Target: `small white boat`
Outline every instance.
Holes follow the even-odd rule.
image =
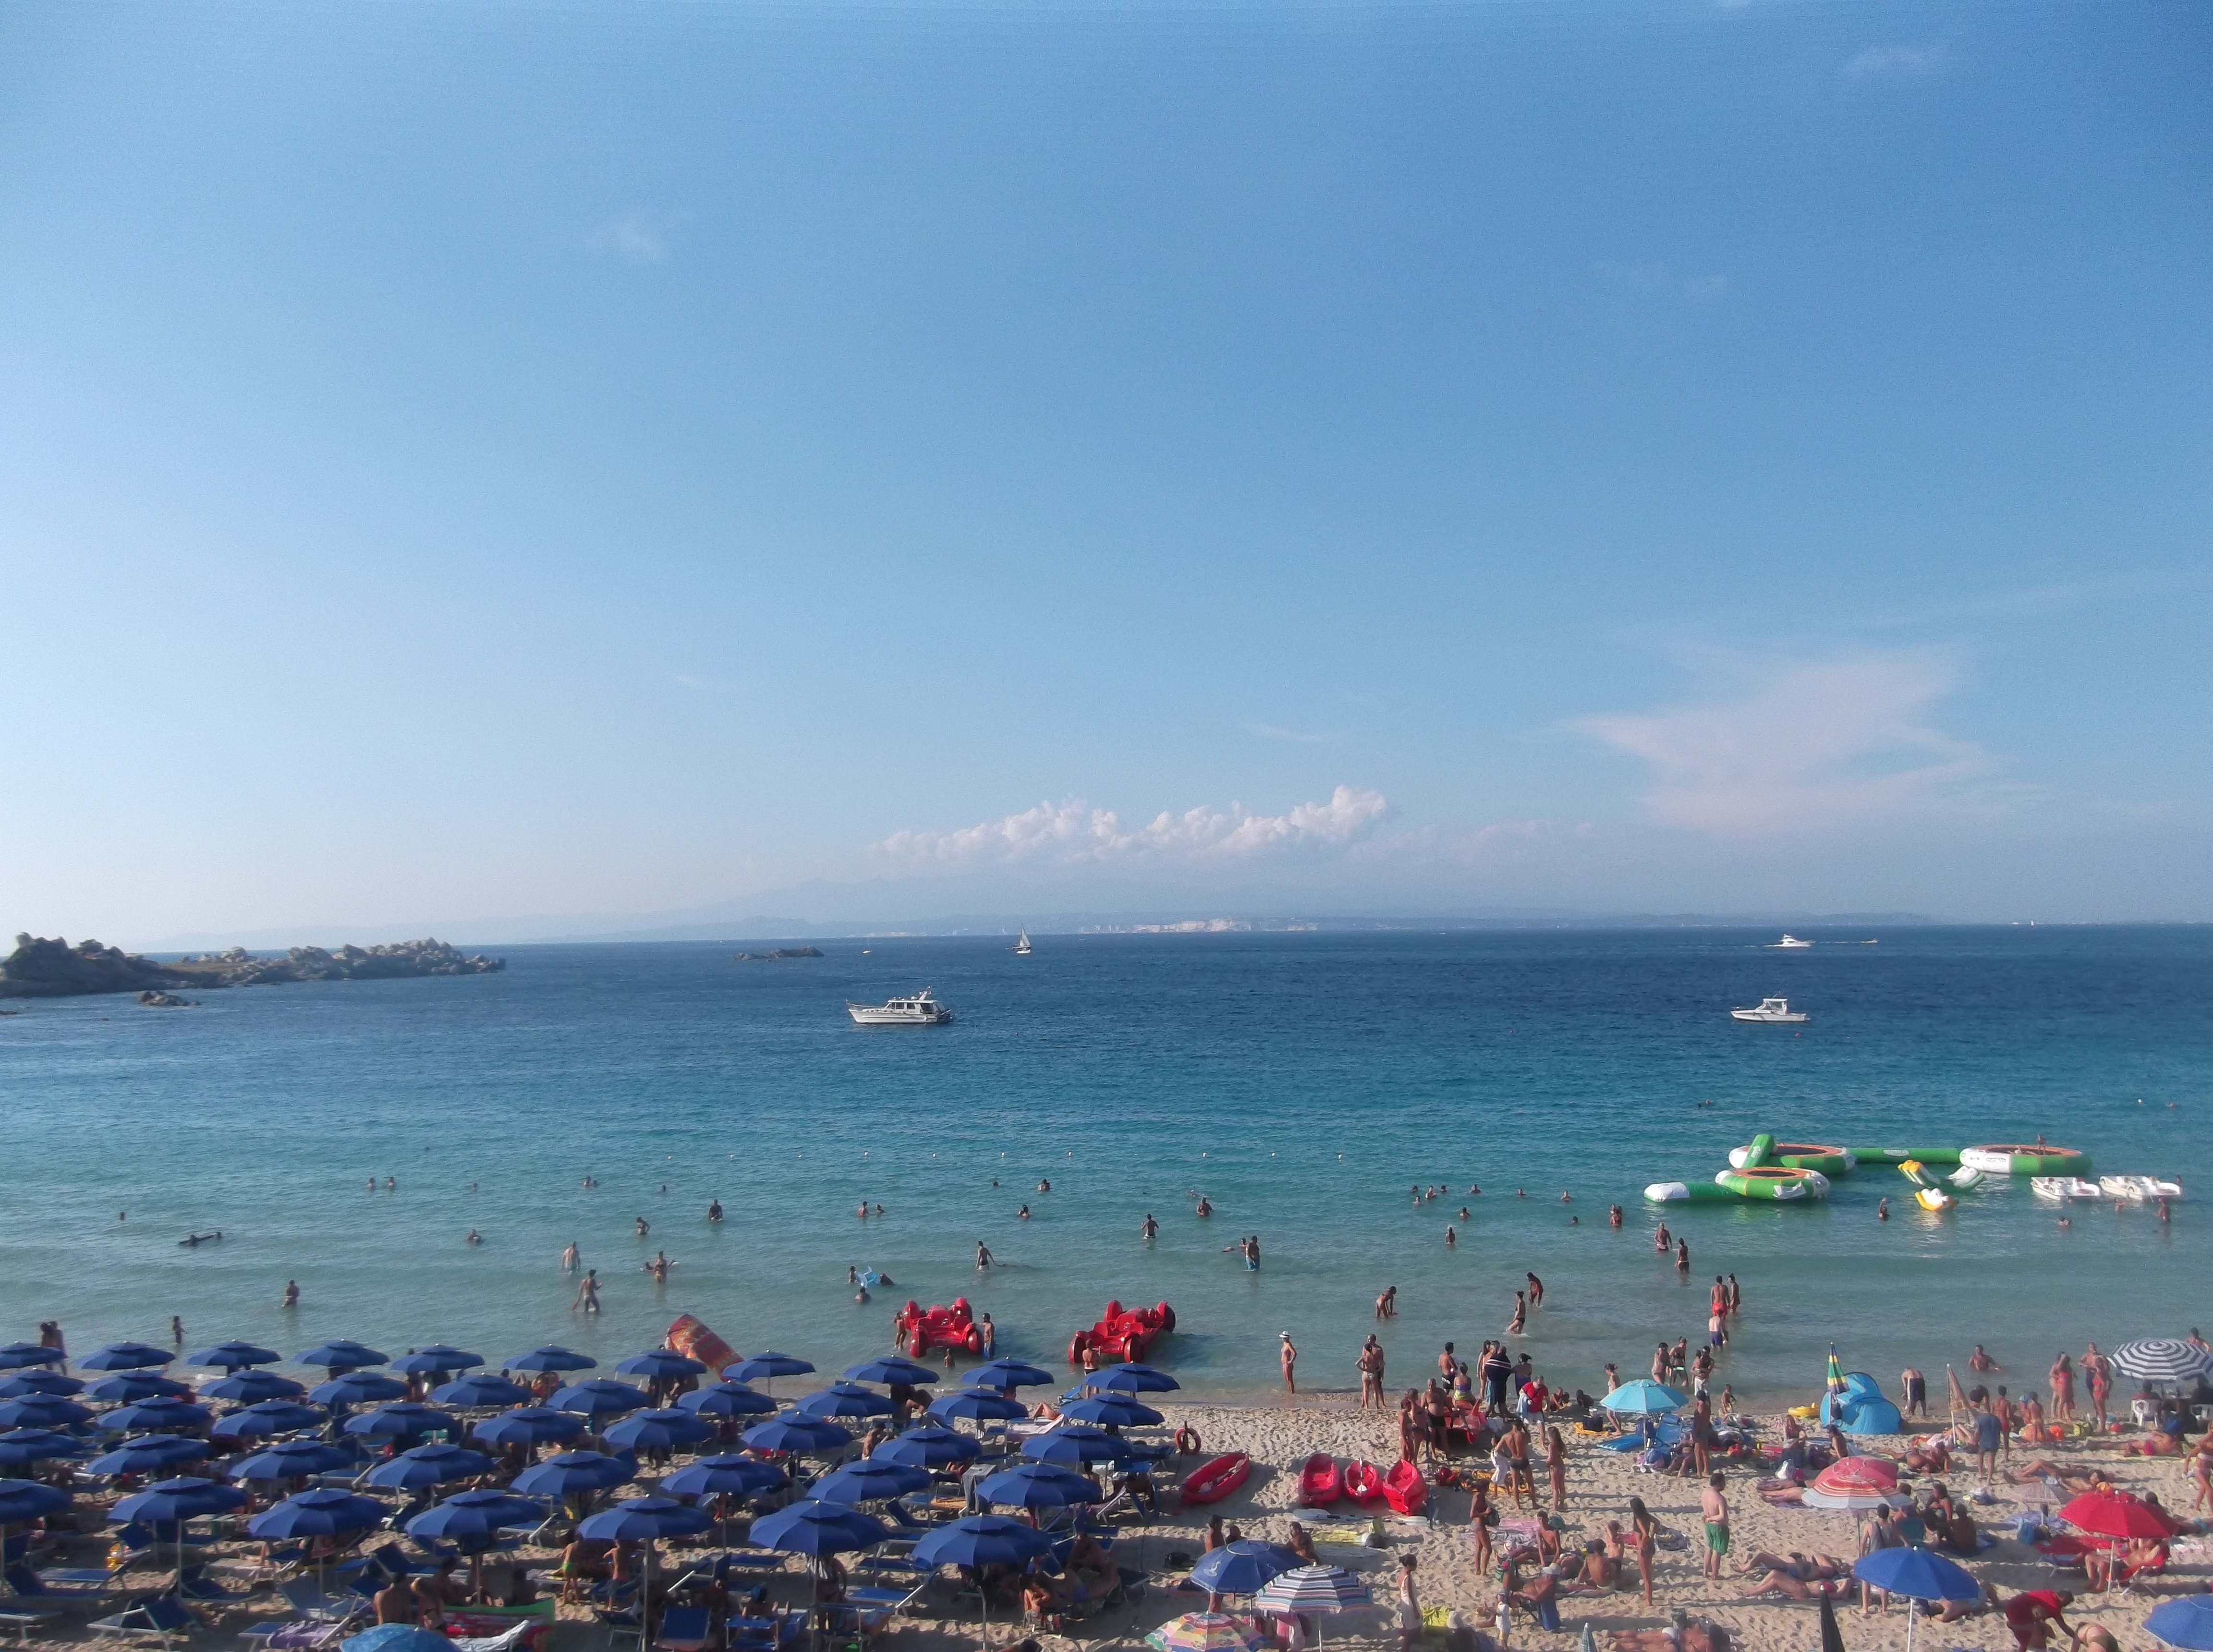
[[[893,997],[879,1007],[847,1003],[846,1007],[851,1020],[859,1026],[918,1026],[950,1023],[954,1019],[953,1012],[933,997],[929,988],[916,995]]]
[[[2144,1175],[2115,1175],[2099,1177],[2098,1185],[2103,1197],[2139,1202],[2157,1198],[2177,1199],[2182,1197],[2182,1190],[2179,1183]]]
[[[1815,943],[1808,940],[1804,940],[1786,933],[1776,942],[1771,944],[1770,949],[1800,949],[1810,948]]]
[[[1791,1011],[1785,997],[1765,997],[1756,1008],[1733,1008],[1729,1013],[1733,1018],[1741,1021],[1775,1024],[1807,1022],[1809,1018],[1806,1013]]]
[[[1027,956],[1031,954],[1033,949],[1029,937],[1025,930],[1020,934],[1017,942],[1011,949],[1015,955]]]
[[[2078,1177],[2033,1177],[2030,1183],[2033,1194],[2039,1198],[2054,1202],[2064,1202],[2078,1199],[2094,1200],[2102,1197],[2102,1191],[2097,1183]]]

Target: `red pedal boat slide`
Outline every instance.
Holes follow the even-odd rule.
[[[1243,1484],[1250,1473],[1251,1460],[1247,1454],[1235,1453],[1218,1456],[1199,1466],[1187,1476],[1181,1487],[1181,1500],[1185,1505],[1210,1503],[1222,1500]]]
[[[1381,1500],[1384,1494],[1382,1473],[1373,1463],[1354,1460],[1344,1466],[1342,1482],[1345,1496],[1358,1503],[1371,1505]]]
[[[1318,1453],[1308,1458],[1301,1467],[1296,1502],[1300,1507],[1320,1508],[1334,1503],[1344,1495],[1343,1479],[1337,1460],[1327,1453]]]
[[[1409,1460],[1401,1458],[1388,1472],[1383,1480],[1382,1495],[1389,1508],[1403,1516],[1418,1515],[1425,1509],[1429,1500],[1428,1487],[1418,1468]]]

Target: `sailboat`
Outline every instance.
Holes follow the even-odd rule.
[[[1020,934],[1016,943],[1011,949],[1015,955],[1026,956],[1031,954],[1033,950],[1031,941],[1025,930]]]

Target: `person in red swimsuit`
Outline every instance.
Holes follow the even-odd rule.
[[[2050,1626],[2055,1624],[2073,1640],[2076,1632],[2064,1620],[2064,1611],[2075,1597],[2064,1591],[2033,1590],[2017,1594],[2003,1602],[2003,1612],[2021,1652],[2037,1652],[2051,1644]]]

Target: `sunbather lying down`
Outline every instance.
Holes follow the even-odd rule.
[[[1610,1636],[1611,1652],[1678,1652],[1678,1642],[1671,1631],[1663,1628],[1641,1631],[1615,1631]],[[1731,1652],[1732,1643],[1724,1627],[1703,1620],[1694,1620],[1684,1626],[1680,1643],[1680,1652]]]
[[[2000,1600],[1994,1587],[1985,1582],[1982,1595],[1969,1600],[1947,1600],[1935,1604],[1929,1613],[1936,1621],[1948,1623],[1957,1621],[2000,1608]]]
[[[2052,1480],[2073,1493],[2088,1493],[2112,1483],[2101,1471],[2089,1466],[2054,1464],[2046,1460],[2037,1459],[2021,1467],[2008,1471],[2009,1480],[2017,1485]]]
[[[1738,1598],[1752,1599],[1778,1593],[1789,1599],[1803,1600],[1824,1597],[1840,1598],[1850,1586],[1846,1579],[1837,1576],[1801,1577],[1789,1571],[1771,1569],[1752,1581]]]
[[[1794,1551],[1783,1556],[1764,1551],[1753,1555],[1738,1570],[1741,1576],[1771,1570],[1807,1582],[1844,1576],[1850,1571],[1850,1562],[1832,1555],[1811,1555]]]

